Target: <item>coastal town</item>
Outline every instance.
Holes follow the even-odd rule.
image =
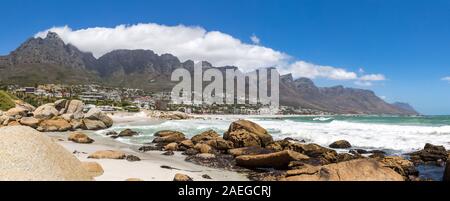
[[[166,91],[160,92],[148,92],[141,89],[107,87],[99,85],[73,85],[51,84],[43,84],[41,85],[31,86],[25,87],[17,85],[7,85],[2,87],[5,91],[35,106],[38,106],[47,103],[53,102],[59,99],[77,99],[83,101],[86,105],[85,110],[95,107],[105,112],[114,112],[118,111],[137,112],[144,110],[175,111],[179,111],[188,114],[211,114],[224,115],[228,114],[239,115],[273,115],[278,114],[287,115],[291,114],[314,115],[331,115],[332,113],[297,107],[287,106],[281,106],[278,108],[273,108],[269,106],[248,104],[224,104],[220,105],[216,104],[174,104],[171,100],[171,92]]]

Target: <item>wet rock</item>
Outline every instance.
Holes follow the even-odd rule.
[[[349,150],[349,153],[354,154],[369,154],[370,152],[366,150],[362,149],[353,149]]]
[[[130,129],[126,129],[122,131],[118,134],[118,137],[131,137],[137,135],[139,135],[139,133]]]
[[[337,162],[342,162],[356,159],[361,158],[361,155],[353,155],[346,153],[342,153],[338,154],[337,158]]]
[[[163,153],[162,154],[162,155],[169,156],[175,155],[174,154],[174,152],[172,151],[167,151]]]
[[[191,162],[195,164],[200,165],[207,167],[224,169],[231,170],[236,169],[234,157],[230,155],[226,155],[222,154],[221,155],[207,154],[196,154],[198,155],[194,155],[186,157],[185,161]]]
[[[281,180],[284,181],[404,181],[403,177],[392,169],[386,167],[381,163],[371,159],[358,159],[349,161],[321,166],[312,166],[307,168],[292,170],[287,171],[287,175]]]
[[[199,143],[195,145],[194,148],[195,149],[198,151],[200,152],[198,153],[214,153],[214,149],[210,146],[207,144]]]
[[[232,123],[229,128],[227,132],[226,131],[223,137],[224,139],[233,142],[235,148],[245,147],[252,146],[258,146],[263,147],[267,145],[273,141],[272,137],[267,131],[267,130],[255,123],[247,120],[240,120]]]
[[[175,141],[174,143],[170,143],[163,147],[165,148],[162,148],[166,151],[177,151],[178,149],[178,145]]]
[[[202,178],[211,180],[212,179],[209,175],[205,174],[201,176],[203,177]]]
[[[444,172],[443,181],[448,181],[446,182],[450,181],[450,163],[448,162],[447,161],[445,170]]]
[[[440,161],[443,162],[447,161],[448,154],[446,150],[443,146],[438,146],[427,143],[424,148],[425,149],[416,152],[410,153],[411,159],[415,164],[428,163],[432,163],[438,165],[440,164]]]
[[[380,162],[384,164],[385,167],[388,167],[392,169],[401,175],[407,180],[412,176],[416,177],[419,176],[419,173],[412,162],[401,157],[397,156],[388,156],[381,159]]]
[[[104,135],[109,136],[114,136],[118,135],[118,133],[114,131],[109,131]]]
[[[217,150],[225,150],[232,149],[233,147],[233,143],[230,141],[224,140],[224,139],[219,137],[211,140],[206,141],[205,143],[213,148]]]
[[[147,146],[143,146],[138,149],[140,152],[156,151],[160,151],[162,148],[157,146],[151,145]]]
[[[160,131],[154,134],[155,138],[156,137],[153,141],[153,143],[165,143],[180,142],[184,140],[185,140],[185,136],[183,133],[176,131],[172,131],[166,130],[164,131]]]
[[[68,140],[70,141],[78,143],[82,143],[86,144],[93,143],[94,141],[94,140],[90,138],[85,134],[81,132],[73,132],[69,135]]]
[[[251,147],[246,147],[230,149],[227,152],[235,157],[243,155],[255,155],[273,153],[274,151],[269,149],[258,147],[260,146],[249,146]]]
[[[194,144],[196,144],[203,141],[207,141],[212,140],[221,136],[216,132],[213,130],[208,130],[192,137],[191,140]]]
[[[289,150],[292,150],[306,155],[312,158],[315,158],[319,160],[323,159],[323,162],[332,163],[334,163],[338,161],[337,155],[338,156],[337,152],[331,149],[326,148],[316,144],[305,144],[295,143],[290,145],[286,148]]]
[[[334,142],[328,146],[331,148],[340,149],[352,148],[350,147],[352,147],[350,143],[348,141],[344,140],[340,140],[335,142]]]
[[[194,147],[194,143],[190,140],[184,140],[180,142],[178,146],[178,150],[180,151],[184,151],[186,150]]]
[[[257,155],[244,155],[236,157],[236,164],[243,167],[249,167],[251,168],[260,167],[286,168],[289,164],[292,161],[307,160],[310,158],[309,157],[300,153],[293,151],[287,150],[285,151],[278,152],[274,153]]]
[[[132,162],[140,161],[142,160],[138,157],[133,155],[127,155],[126,158],[126,160]]]
[[[173,181],[185,181],[183,182],[188,181],[193,181],[193,179],[187,175],[179,173],[177,173],[174,178]]]
[[[200,152],[196,149],[192,148],[188,149],[183,153],[183,155],[187,155],[190,156],[198,154]]]

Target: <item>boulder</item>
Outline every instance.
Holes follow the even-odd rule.
[[[17,121],[12,121],[8,122],[7,126],[20,126],[21,124]]]
[[[140,161],[142,160],[138,157],[134,155],[127,155],[125,159],[128,161],[133,162]]]
[[[71,126],[72,124],[72,129],[82,129],[84,127],[84,123],[83,120],[79,119],[72,119],[70,122]]]
[[[49,137],[29,127],[24,126],[0,127],[0,162],[1,166],[0,171],[0,180],[25,181],[29,180],[38,181],[65,181],[70,180],[74,181],[89,180],[93,180],[92,176],[83,167],[81,162],[71,153],[61,146],[56,143]]]
[[[194,148],[195,149],[198,151],[200,152],[198,153],[213,153],[213,151],[214,151],[212,147],[206,144],[200,143],[199,143],[195,145]]]
[[[97,151],[89,155],[88,158],[99,159],[125,159],[126,156],[125,153],[124,153],[120,151],[109,150],[105,150],[103,151]]]
[[[131,137],[139,134],[139,133],[130,129],[126,129],[122,131],[116,136],[121,137]]]
[[[165,143],[180,142],[186,139],[184,134],[180,132],[176,131],[171,131],[165,130],[167,131],[160,131],[154,134],[155,138],[156,137],[153,141],[153,143]]]
[[[145,181],[139,178],[129,178],[124,181],[137,181],[135,182]]]
[[[447,161],[446,166],[444,172],[443,181],[448,181],[446,182],[450,181],[450,163],[448,162]]]
[[[68,101],[65,99],[61,99],[54,102],[54,104],[55,109],[57,109],[58,110],[60,114],[64,114],[66,109],[68,106],[69,101]]]
[[[182,151],[184,151],[194,147],[194,143],[190,140],[184,140],[180,142],[178,146],[178,149]]]
[[[268,149],[266,148],[262,148],[258,146],[252,146],[248,147],[244,147],[231,149],[228,150],[228,154],[230,154],[236,157],[238,156],[245,155],[256,155],[273,153],[273,150]]]
[[[220,135],[216,132],[213,130],[207,130],[209,131],[205,131],[192,137],[191,140],[194,144],[196,144],[202,141],[206,141],[214,139],[220,137]]]
[[[225,132],[223,138],[232,142],[236,148],[242,147],[253,146],[259,146],[263,147],[267,145],[273,141],[272,137],[267,131],[267,130],[255,123],[247,120],[239,120],[232,123],[229,128],[227,132]]]
[[[438,146],[427,143],[424,147],[424,149],[416,152],[410,153],[411,159],[413,162],[417,164],[422,163],[428,163],[432,162],[437,164],[438,163],[447,161],[448,154],[446,150],[443,146]]]
[[[244,155],[236,157],[236,163],[238,166],[254,168],[265,167],[282,168],[286,168],[292,160],[293,161],[303,160],[307,160],[310,158],[309,157],[300,153],[293,151],[288,150],[279,152],[274,153],[257,155]]]
[[[81,132],[73,132],[69,135],[68,140],[71,141],[78,143],[82,143],[86,144],[93,143],[94,141],[94,140],[90,138],[85,134]]]
[[[414,164],[414,163],[399,156],[387,156],[380,160],[380,162],[386,167],[388,167],[392,169],[401,175],[406,179],[409,179],[410,175],[415,177],[419,176],[419,173]]]
[[[16,105],[16,107],[17,107],[25,109],[28,112],[33,112],[36,108],[32,105],[21,100],[16,100],[14,101]]]
[[[67,131],[72,129],[72,125],[70,123],[63,119],[51,119],[49,120],[44,120],[41,122],[40,122],[38,127],[37,130],[43,132],[62,132]]]
[[[177,151],[178,149],[178,144],[175,142],[171,143],[170,143],[165,146],[164,145],[164,150],[167,151]]]
[[[82,101],[78,100],[70,100],[67,106],[67,107],[63,113],[78,114],[82,113],[84,109],[84,103]]]
[[[386,167],[381,163],[375,160],[371,159],[357,159],[344,162],[337,163],[321,166],[309,166],[305,168],[292,170],[287,171],[287,174],[285,178],[281,179],[283,181],[404,181],[404,178],[399,174],[390,168]]]
[[[340,140],[335,142],[334,142],[328,146],[331,148],[340,149],[352,148],[350,147],[352,147],[350,143],[348,141],[344,140]]]
[[[5,112],[4,115],[12,117],[20,116],[23,117],[27,116],[28,111],[27,110],[26,108],[20,107],[14,107],[16,108],[12,108]]]
[[[288,150],[292,150],[306,155],[312,158],[324,159],[325,164],[326,163],[332,163],[337,162],[337,158],[338,156],[337,152],[331,149],[326,148],[316,144],[310,144],[292,143],[294,144],[290,144],[287,148]]]
[[[189,181],[193,181],[193,179],[187,175],[179,173],[177,173],[174,178],[173,181],[184,181],[182,182]]]
[[[82,162],[82,166],[85,170],[89,172],[89,173],[92,177],[96,177],[101,176],[104,172],[103,168],[102,167],[99,163],[95,162]]]
[[[205,143],[210,146],[217,150],[225,150],[232,149],[233,147],[233,143],[230,141],[224,140],[224,139],[219,137],[211,140],[206,141]]]
[[[102,121],[96,120],[84,119],[82,120],[83,124],[83,128],[87,130],[97,130],[106,129],[107,127]]]
[[[42,105],[36,109],[33,113],[33,116],[38,119],[50,119],[59,115],[59,113],[54,106],[53,102],[48,104],[46,104]]]
[[[39,120],[33,117],[24,117],[19,120],[19,123],[25,126],[28,126],[33,128],[37,128],[37,127],[40,122]]]
[[[95,120],[103,122],[106,127],[111,127],[113,124],[113,120],[107,115],[99,109],[95,108],[91,108],[84,116],[84,119]]]

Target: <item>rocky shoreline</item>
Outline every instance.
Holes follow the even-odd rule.
[[[274,141],[271,135],[263,128],[255,123],[245,120],[239,120],[232,123],[227,131],[222,136],[212,130],[206,131],[187,139],[182,132],[168,130],[155,133],[155,138],[151,144],[139,148],[141,152],[158,151],[165,151],[168,156],[178,151],[187,156],[186,161],[205,166],[230,170],[247,174],[249,179],[253,180],[268,181],[356,181],[364,180],[369,181],[377,180],[384,181],[421,181],[417,167],[423,164],[441,166],[445,166],[449,153],[444,147],[426,144],[423,150],[408,154],[404,157],[400,156],[388,156],[382,151],[372,150],[352,149],[347,153],[339,153],[334,150],[351,148],[351,144],[344,140],[337,141],[329,145],[329,148],[312,143],[308,144],[304,142],[289,138],[282,140]],[[449,177],[443,176],[444,181]],[[447,172],[449,168],[447,164]]]

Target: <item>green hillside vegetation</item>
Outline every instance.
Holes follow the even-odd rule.
[[[6,111],[16,106],[14,101],[16,98],[8,93],[2,90],[0,90],[0,110],[5,111]]]

